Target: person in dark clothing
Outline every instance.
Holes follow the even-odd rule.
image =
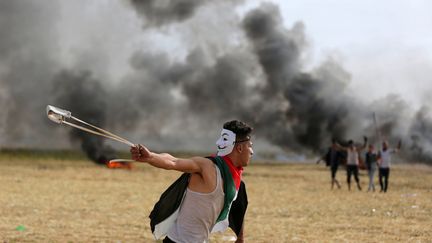
[[[370,144],[368,148],[368,151],[365,156],[365,160],[367,171],[368,171],[369,181],[368,191],[373,190],[371,191],[375,191],[374,180],[374,175],[377,168],[378,160],[377,162],[378,156],[375,150],[374,145]]]
[[[317,165],[322,159],[326,162],[326,166],[330,166],[331,176],[331,189],[333,189],[335,184],[336,184],[339,190],[341,188],[340,184],[336,178],[336,174],[340,163],[343,158],[343,156],[342,152],[337,149],[336,142],[335,140],[332,140],[332,144],[329,148],[326,154],[317,161]]]
[[[378,154],[379,166],[379,181],[381,189],[380,192],[387,192],[388,186],[388,181],[390,172],[391,160],[391,155],[395,153],[398,153],[401,148],[402,144],[402,141],[400,140],[396,148],[389,148],[388,142],[386,141],[382,142],[382,147],[379,152]]]

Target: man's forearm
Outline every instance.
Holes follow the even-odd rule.
[[[194,158],[184,159],[177,158],[169,154],[165,153],[160,154],[152,152],[145,147],[141,145],[137,145],[130,148],[132,159],[140,162],[147,163],[155,167],[164,169],[169,170],[176,170],[184,172],[193,173],[197,173],[202,171],[201,163],[207,162],[203,157],[201,161],[199,157]]]
[[[138,162],[147,163],[155,167],[169,170],[173,168],[175,164],[176,158],[171,155],[166,153],[162,153],[160,154],[152,152],[146,148],[140,145],[137,145],[140,147],[135,147],[131,148],[131,150],[132,158]]]
[[[150,156],[146,159],[145,159],[144,163],[147,163],[155,167],[169,170],[173,169],[175,162],[175,157],[169,154],[165,153],[160,154],[152,152],[150,152]]]
[[[365,135],[364,140],[364,142],[362,147],[359,149],[361,150],[365,149],[367,147],[368,141],[367,137]]]

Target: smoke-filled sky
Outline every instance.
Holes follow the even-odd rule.
[[[416,105],[426,102],[429,94],[432,90],[432,31],[432,17],[429,13],[432,8],[432,2],[425,0],[415,0],[411,1],[399,0],[392,1],[388,0],[380,1],[367,0],[363,1],[352,1],[330,0],[325,1],[313,0],[303,1],[276,1],[281,7],[281,12],[287,24],[300,20],[306,24],[306,32],[309,37],[312,51],[311,56],[313,62],[321,60],[330,54],[338,56],[346,69],[352,74],[352,89],[368,93],[368,98],[378,98],[385,95],[389,92],[400,93],[408,100]]]
[[[93,157],[109,156],[111,146],[125,150],[121,145],[89,137],[52,123],[46,117],[44,110],[47,103],[73,111],[73,115],[108,129],[131,140],[159,150],[212,150],[223,122],[240,118],[255,127],[256,150],[265,150],[271,147],[300,153],[320,151],[334,137],[342,141],[349,139],[361,141],[363,135],[369,136],[372,142],[378,142],[372,117],[373,111],[377,114],[379,130],[393,145],[400,139],[404,140],[405,155],[407,159],[432,161],[432,117],[429,94],[432,90],[432,17],[426,11],[432,7],[428,1],[362,1],[357,3],[345,1],[281,1],[223,0],[219,1],[177,0],[130,0],[64,1],[0,0],[0,146],[50,148],[81,147]]]

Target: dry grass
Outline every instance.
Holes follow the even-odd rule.
[[[347,191],[345,182],[341,190],[330,190],[329,180],[330,174],[323,166],[290,164],[291,165],[253,165],[247,168],[244,179],[248,188],[249,204],[246,221],[246,242],[432,242],[432,168],[425,166],[398,166],[391,170],[389,193],[388,194]],[[161,193],[179,174],[175,172],[161,171],[142,164],[137,165],[132,171],[106,169],[84,160],[35,159],[9,156],[0,158],[0,239],[4,242],[153,242],[148,219],[149,212]],[[230,238],[232,232],[212,235],[212,242],[223,242]],[[344,181],[345,174],[341,169],[337,175],[340,181]],[[367,178],[362,171],[361,181],[365,189]],[[25,230],[17,230],[18,226],[23,226]]]

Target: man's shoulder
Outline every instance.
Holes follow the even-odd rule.
[[[190,157],[190,159],[196,162],[203,163],[211,163],[211,161],[209,157],[195,156],[194,157]]]
[[[190,158],[197,163],[203,170],[214,167],[213,165],[213,161],[209,158],[211,157],[203,157],[198,156]]]
[[[204,157],[204,159],[207,159],[205,160],[210,161],[210,163],[217,165],[218,163],[225,162],[225,159],[223,157],[215,155],[211,155],[211,156]]]

